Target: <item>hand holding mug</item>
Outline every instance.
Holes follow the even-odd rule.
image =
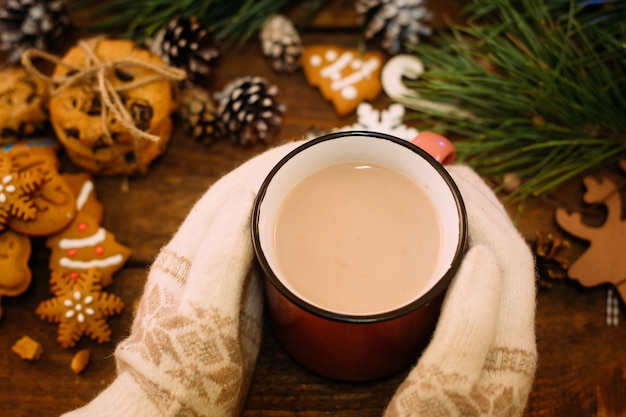
[[[196,204],[172,239],[161,251],[150,270],[143,295],[129,336],[116,350],[118,376],[111,385],[86,406],[67,414],[72,417],[89,416],[236,416],[241,413],[259,349],[261,334],[262,297],[259,278],[251,275],[254,252],[250,237],[250,217],[255,197],[263,179],[281,159],[303,143],[293,142],[270,150],[250,160],[215,183]],[[534,334],[534,268],[529,251],[491,190],[468,167],[452,166],[447,169],[459,189],[466,206],[469,251],[462,261],[455,255],[461,240],[451,245],[451,259],[459,259],[459,271],[449,276],[451,282],[432,341],[391,401],[386,412],[388,416],[431,415],[521,415],[530,389],[536,362]],[[457,215],[457,223],[461,224],[462,215]]]

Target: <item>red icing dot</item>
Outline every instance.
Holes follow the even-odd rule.
[[[101,255],[105,252],[105,248],[101,245],[97,245],[94,249],[94,250],[97,255]]]
[[[83,232],[87,230],[88,228],[88,224],[85,222],[79,222],[77,225],[77,227],[78,231]]]
[[[78,252],[77,249],[69,249],[68,251],[67,249],[67,254],[69,257],[73,257],[76,256],[77,252]]]
[[[72,271],[71,273],[70,271],[69,278],[73,280],[77,280],[79,277],[79,273],[75,271]]]

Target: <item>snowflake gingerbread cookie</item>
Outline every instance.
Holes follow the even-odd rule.
[[[82,335],[86,335],[100,343],[110,342],[111,338],[111,330],[106,320],[110,316],[121,313],[124,307],[124,303],[118,296],[104,292],[102,292],[100,271],[96,268],[91,268],[81,273],[78,278],[69,277],[69,274],[53,270],[50,282],[54,298],[44,301],[37,307],[36,314],[43,320],[59,323],[58,335],[57,339],[63,348],[74,347]]]
[[[34,171],[30,170],[21,170],[12,156],[6,153],[0,153],[0,230],[4,230],[11,218],[15,217],[25,221],[35,220],[37,215],[37,209],[32,198],[32,194],[37,190],[42,187],[45,182],[45,177]]]
[[[363,102],[357,108],[357,114],[358,118],[356,123],[339,128],[340,131],[361,130],[366,130],[389,134],[410,141],[418,135],[418,130],[403,123],[405,108],[400,104],[396,103],[391,105],[385,110],[377,110],[369,103]]]
[[[356,49],[347,49],[334,45],[316,45],[304,48],[301,58],[302,67],[308,82],[319,89],[325,99],[331,101],[338,116],[344,116],[354,111],[362,101],[374,101],[382,91],[380,76],[383,65],[383,53],[372,51],[362,52]]]
[[[69,186],[58,171],[59,162],[55,154],[50,150],[43,150],[39,147],[33,147],[23,144],[19,144],[6,151],[7,154],[21,173],[27,173],[31,176],[42,178],[41,183],[22,197],[28,199],[28,204],[34,208],[34,215],[26,217],[20,216],[12,216],[7,222],[10,229],[27,236],[40,237],[56,233],[68,225],[76,213],[74,196]]]

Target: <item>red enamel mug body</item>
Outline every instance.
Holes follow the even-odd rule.
[[[466,247],[467,218],[462,198],[453,180],[440,161],[449,162],[454,159],[454,146],[440,135],[424,132],[411,142],[382,133],[363,131],[350,131],[329,134],[306,142],[285,156],[270,172],[260,189],[253,207],[252,224],[252,239],[256,256],[263,273],[269,313],[273,330],[280,343],[292,357],[311,371],[333,379],[347,381],[366,381],[388,376],[414,363],[427,343],[435,327],[444,294],[462,259]],[[301,181],[320,169],[349,161],[386,166],[405,175],[426,193],[435,208],[440,229],[440,250],[433,264],[433,272],[427,277],[422,277],[428,284],[422,291],[410,296],[406,302],[383,311],[343,311],[325,306],[325,302],[300,292],[283,272],[275,243],[275,227],[282,203],[291,190]],[[394,275],[380,277],[388,287],[394,286]],[[357,292],[346,291],[332,296],[349,299]]]

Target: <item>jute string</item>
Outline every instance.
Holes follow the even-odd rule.
[[[148,133],[136,127],[131,115],[124,105],[120,96],[121,92],[129,90],[161,80],[178,81],[185,79],[186,75],[184,70],[128,57],[123,57],[119,59],[104,61],[97,56],[96,49],[102,38],[96,38],[90,43],[81,39],[78,44],[88,56],[84,67],[75,66],[63,61],[58,57],[38,49],[28,49],[22,54],[21,61],[26,70],[34,76],[43,80],[48,84],[50,96],[57,96],[75,84],[88,84],[100,95],[101,105],[101,119],[105,137],[105,142],[110,146],[114,145],[107,121],[110,112],[120,124],[129,131],[135,141],[141,138],[156,142],[160,140],[159,136]],[[151,75],[116,86],[109,81],[110,77],[118,70],[128,69],[133,67],[151,70]],[[32,62],[36,57],[59,66],[66,67],[69,71],[64,75],[52,77],[46,75],[36,68]],[[136,153],[139,148],[135,142],[135,149]]]

